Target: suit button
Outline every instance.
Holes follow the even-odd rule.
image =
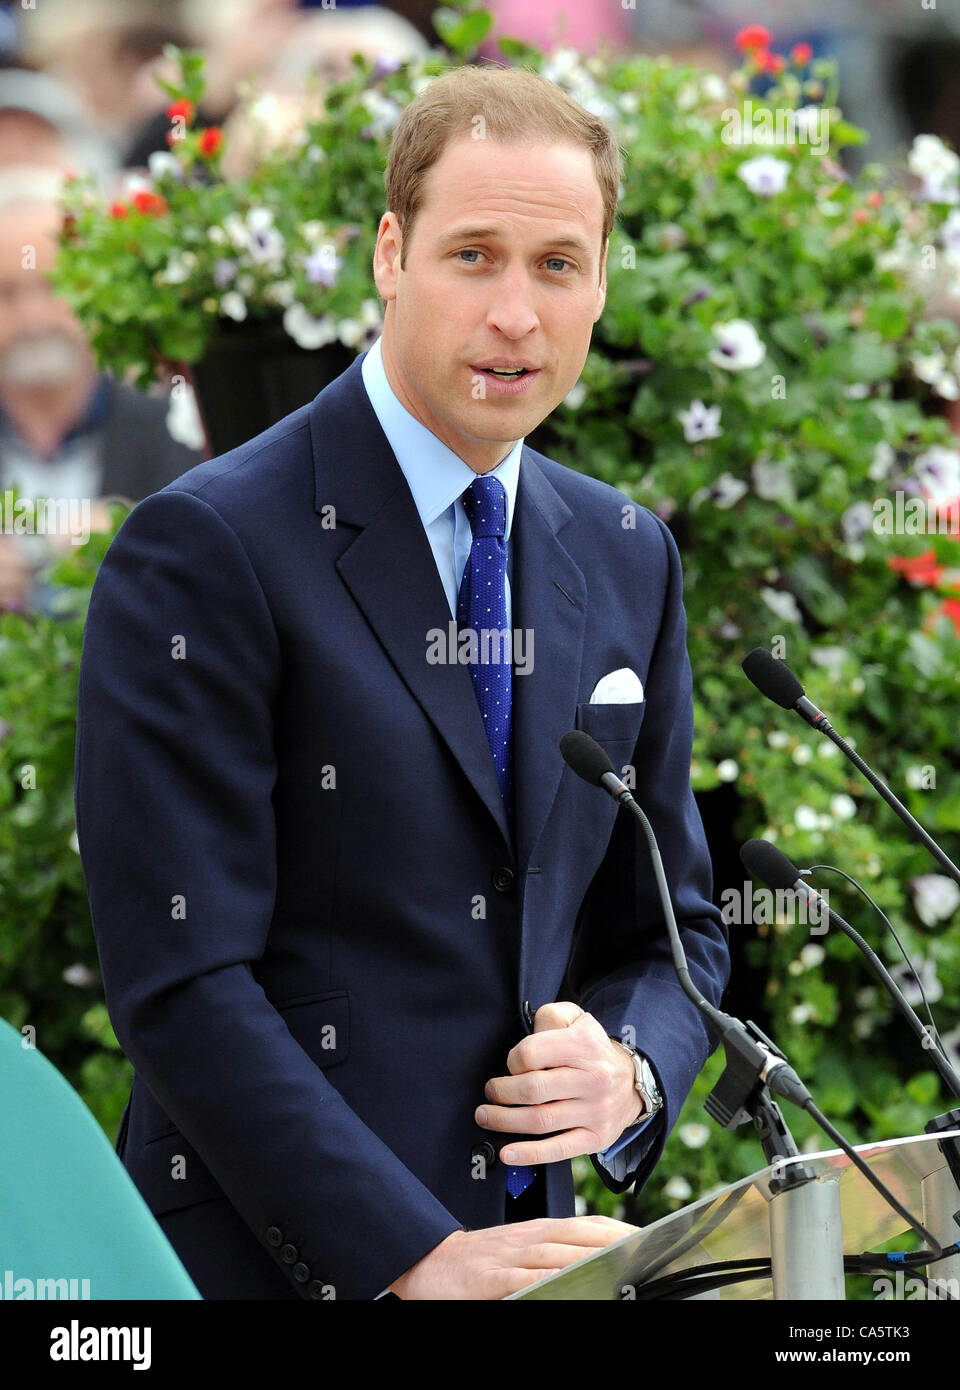
[[[319,1280],[312,1280],[308,1286],[308,1293],[309,1297],[316,1300],[320,1300],[324,1297],[325,1287],[323,1283]]]
[[[515,875],[512,870],[507,867],[503,867],[493,871],[492,878],[493,885],[498,892],[505,893],[509,893],[513,891],[515,886]]]
[[[474,1145],[471,1151],[471,1157],[473,1161],[482,1160],[488,1167],[493,1165],[496,1161],[496,1150],[491,1142],[486,1140]]]
[[[272,1226],[265,1232],[267,1243],[273,1247],[281,1246],[282,1241],[282,1233],[279,1228]]]
[[[310,1272],[309,1268],[304,1263],[300,1262],[295,1264],[291,1272],[295,1280],[302,1283],[306,1282],[309,1278]]]
[[[288,1264],[292,1264],[298,1260],[298,1252],[295,1246],[288,1243],[283,1246],[280,1252],[280,1256],[283,1261]]]

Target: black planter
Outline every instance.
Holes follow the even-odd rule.
[[[285,330],[279,318],[275,321],[221,322],[202,359],[189,369],[207,436],[209,456],[217,456],[247,441],[312,399],[351,364],[357,354],[337,341],[312,351],[298,346]]]

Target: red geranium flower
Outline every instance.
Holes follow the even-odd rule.
[[[186,98],[182,98],[175,101],[168,105],[166,112],[168,119],[173,120],[181,116],[187,123],[192,119],[194,111],[194,106],[193,102]]]
[[[742,51],[753,49],[766,49],[770,42],[772,36],[769,30],[758,24],[744,26],[736,35],[734,42],[738,49]]]
[[[786,68],[786,61],[782,55],[768,52],[764,52],[762,56],[762,65],[764,71],[779,74]]]
[[[945,600],[937,612],[950,618],[953,622],[958,636],[960,636],[960,599],[950,598]]]
[[[169,209],[166,202],[160,195],[148,190],[142,190],[134,194],[132,201],[137,210],[145,214],[161,215]]]
[[[810,62],[813,55],[813,49],[808,43],[800,42],[795,45],[791,51],[791,56],[793,63],[799,66],[803,66]]]
[[[210,157],[218,153],[222,145],[223,137],[221,128],[213,125],[202,132],[199,143],[200,154]]]
[[[867,196],[867,201],[870,206],[874,208],[879,208],[883,202],[883,195],[878,191],[873,191]]]
[[[128,214],[128,209],[126,205],[118,201],[113,203],[110,209],[110,216],[116,219],[125,218]]]
[[[892,570],[901,574],[915,585],[933,586],[938,583],[944,567],[937,563],[935,551],[931,548],[919,555],[911,557],[897,556],[890,558],[887,563]]]

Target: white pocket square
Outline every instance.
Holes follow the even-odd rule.
[[[595,687],[590,698],[590,703],[638,703],[644,700],[643,686],[635,672],[629,668],[620,668],[602,677]]]

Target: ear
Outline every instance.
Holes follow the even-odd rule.
[[[396,298],[397,290],[397,279],[400,272],[400,258],[402,242],[402,233],[396,215],[391,211],[386,211],[380,221],[373,259],[373,275],[381,298],[386,302]]]
[[[609,247],[609,239],[605,239],[601,267],[600,280],[597,291],[596,306],[596,312],[594,318],[595,323],[602,314],[605,304],[607,281],[607,255]]]

